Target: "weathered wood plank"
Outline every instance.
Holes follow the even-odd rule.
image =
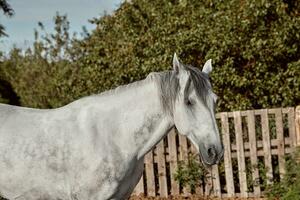
[[[205,182],[205,196],[208,196],[212,195],[213,191],[213,187],[212,172],[212,168],[210,167],[211,168],[207,168],[207,172]]]
[[[258,150],[257,152],[257,156],[263,156],[261,157],[265,156],[265,154],[263,150]],[[287,153],[285,154],[292,153],[294,149],[292,148],[285,148],[285,153]],[[271,155],[278,155],[278,150],[276,149],[271,149]],[[232,154],[231,152],[232,158],[237,158],[237,154],[236,152],[232,152]],[[245,157],[250,157],[250,151],[246,151],[245,153]]]
[[[229,131],[228,114],[229,113],[224,112],[220,114],[221,116],[221,122],[222,126],[221,129],[223,141],[224,149],[224,155],[225,173],[226,185],[228,197],[234,197],[235,193],[234,182],[233,178],[232,163],[231,156],[232,158],[231,151],[230,135]]]
[[[191,152],[195,158],[196,162],[201,162],[200,160],[199,153],[195,146],[192,143],[191,148]],[[196,180],[198,181],[197,184],[196,188],[195,189],[195,193],[201,195],[203,195],[203,186],[202,188],[203,183],[202,180]]]
[[[158,143],[157,148],[158,163],[157,162],[158,169],[158,173],[159,187],[159,191],[160,197],[168,197],[167,181],[166,172],[165,152],[164,144],[164,140],[162,140],[162,141]]]
[[[289,132],[289,136],[291,139],[293,143],[291,146],[300,146],[300,129],[300,106],[297,106],[295,110],[293,109],[295,108],[289,108],[288,111],[288,122]]]
[[[134,195],[138,195],[137,196],[141,194],[145,194],[144,189],[144,179],[143,174],[139,181],[134,190]]]
[[[182,161],[187,161],[188,159],[188,147],[187,138],[184,136],[180,134],[179,135],[179,147],[180,145],[179,151],[180,149],[179,154],[179,160]],[[186,186],[184,187],[183,188],[182,193],[185,195],[190,195],[190,191],[188,187]]]
[[[252,180],[254,184],[253,188],[255,196],[258,197],[262,196],[261,195],[261,190],[259,184],[259,172],[258,168],[257,149],[256,137],[255,122],[255,116],[253,111],[249,110],[248,112],[247,110],[247,119],[248,129],[249,139],[250,157],[251,165],[253,170],[252,173]]]
[[[174,176],[178,167],[177,154],[176,136],[175,128],[174,128],[169,132],[168,137],[168,146],[169,154],[170,172],[170,176],[171,186],[170,193],[173,195],[178,195],[179,193],[179,185],[175,180]]]
[[[284,138],[285,148],[285,153],[287,154],[292,152],[294,141],[287,137]],[[257,156],[264,156],[263,149],[262,151],[263,146],[263,142],[259,140],[256,141],[257,149]],[[271,155],[278,155],[278,151],[277,149],[273,149],[273,147],[277,147],[278,142],[279,143],[277,139],[272,139],[271,142]],[[250,157],[250,146],[249,142],[244,142],[245,157]],[[238,157],[236,155],[236,146],[235,144],[231,144],[231,148],[232,152],[231,151],[232,158]],[[157,163],[157,156],[154,156],[154,163]],[[170,156],[166,155],[166,162],[169,162],[169,157]],[[166,152],[168,152],[168,148],[166,148]]]
[[[182,161],[187,161],[188,159],[188,147],[187,138],[184,136],[179,134],[179,147],[180,145],[179,154],[179,160]]]
[[[247,191],[247,182],[246,171],[245,158],[243,141],[242,122],[241,115],[239,111],[236,111],[232,114],[234,114],[234,124],[236,140],[237,150],[237,156],[239,173],[239,179],[241,195],[242,197],[246,197],[248,196]]]
[[[277,150],[278,148],[278,155],[279,167],[280,179],[282,179],[285,173],[285,156],[284,158],[285,152],[284,134],[283,131],[283,122],[281,108],[279,108],[275,110],[275,116],[276,132],[278,143]]]
[[[262,135],[263,142],[264,160],[266,169],[267,183],[267,184],[271,184],[273,181],[273,172],[271,156],[271,152],[270,135],[269,126],[268,111],[267,109],[263,109],[262,111],[261,109],[261,117]]]
[[[154,165],[153,152],[154,151],[150,151],[145,157],[145,173],[146,177],[147,191],[147,196],[153,197],[156,196],[155,185]]]
[[[291,152],[291,148],[293,147],[294,141],[292,141],[289,137],[285,137],[284,139],[285,147],[285,152],[286,154]],[[278,143],[279,143],[278,139],[271,139],[271,154],[273,155],[277,155],[278,153],[277,149],[273,149],[273,147],[277,147]],[[264,155],[261,149],[263,148],[263,143],[261,140],[257,140],[256,142],[257,150],[257,154],[258,156],[262,156]],[[249,142],[244,142],[245,157],[250,157],[250,152],[249,154],[250,149],[250,145]],[[236,157],[236,152],[235,154],[236,149],[236,145],[235,144],[231,144],[231,154],[233,158]],[[166,162],[169,162],[169,157],[170,156],[166,155]],[[154,162],[157,163],[157,156],[154,156]],[[166,152],[168,152],[168,148],[166,148]]]
[[[295,146],[293,145],[294,141],[293,141],[289,138],[284,138],[285,144],[286,145],[288,145]],[[271,142],[271,147],[277,147],[279,142],[278,139],[272,139]],[[256,143],[257,144],[257,148],[263,148],[263,141],[257,140]],[[245,150],[249,150],[250,148],[250,144],[247,142],[244,143],[244,148]],[[231,147],[233,151],[236,151],[237,148],[235,144],[232,144]]]
[[[220,179],[218,165],[213,165],[212,168],[212,176],[213,186],[214,196],[219,197],[221,197],[221,188]]]
[[[258,110],[253,110],[254,114],[257,115],[261,115],[263,111],[264,110],[260,109]],[[287,112],[291,109],[295,109],[292,107],[288,108],[282,108],[282,113],[289,113]],[[268,113],[270,114],[274,114],[276,109],[277,108],[271,108],[273,109],[268,109]],[[240,111],[242,117],[247,116],[247,112],[248,110],[244,111]],[[233,114],[233,112],[228,112],[228,117],[230,118],[234,117]],[[216,115],[216,119],[220,119],[221,118],[221,114],[223,113],[217,113]]]

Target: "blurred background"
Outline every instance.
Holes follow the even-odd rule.
[[[278,107],[294,106],[300,103],[300,16],[300,2],[291,0],[258,0],[250,1],[232,0],[228,1],[206,0],[166,0],[98,1],[94,0],[34,1],[0,0],[1,20],[0,35],[0,101],[4,103],[39,108],[53,108],[62,106],[80,97],[96,93],[145,78],[149,72],[171,69],[171,60],[175,51],[183,62],[201,68],[207,59],[212,59],[214,68],[211,79],[215,92],[220,98],[217,111],[226,111]]]

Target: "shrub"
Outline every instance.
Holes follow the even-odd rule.
[[[300,159],[300,148],[298,148],[293,155],[288,158],[286,164],[286,173],[283,179],[279,182],[277,182],[267,188],[267,197],[271,200],[281,199],[282,200],[299,200],[300,198],[300,163],[299,165]]]
[[[145,78],[149,72],[166,70],[171,68],[172,53],[177,52],[184,63],[192,64],[197,67],[201,67],[207,59],[212,58],[214,69],[211,77],[214,88],[220,99],[218,103],[218,111],[240,110],[257,108],[294,106],[300,103],[300,19],[300,5],[299,1],[281,0],[260,0],[248,1],[232,0],[228,1],[206,0],[177,0],[159,1],[133,0],[129,2],[125,1],[113,14],[90,20],[98,27],[79,41],[69,38],[67,17],[57,15],[54,20],[56,25],[54,33],[45,33],[39,38],[39,32],[44,31],[42,25],[40,31],[36,33],[36,41],[33,48],[21,56],[15,48],[6,60],[0,65],[14,90],[19,95],[22,106],[49,108],[61,106],[82,96],[100,92],[117,86]]]
[[[178,168],[176,171],[175,176],[175,180],[179,183],[180,187],[184,187],[188,186],[191,190],[193,192],[197,186],[200,186],[200,180],[204,180],[205,179],[207,174],[207,170],[205,168],[200,162],[199,157],[198,160],[196,155],[192,155],[190,154],[187,161],[180,161],[178,164]]]

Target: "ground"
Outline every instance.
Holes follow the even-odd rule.
[[[152,197],[134,196],[131,197],[130,200],[171,200],[169,199],[176,200],[266,200],[263,198],[221,198],[213,198],[205,197],[197,195],[193,195],[193,196],[186,197],[180,196],[173,196],[166,198]]]

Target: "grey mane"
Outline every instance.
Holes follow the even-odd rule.
[[[180,89],[179,80],[173,70],[169,71],[159,72],[153,72],[149,74],[145,80],[140,80],[126,85],[122,85],[110,90],[105,91],[98,94],[93,94],[96,96],[104,96],[117,93],[124,90],[140,86],[147,80],[151,80],[151,77],[158,77],[160,86],[161,97],[164,107],[164,108],[169,106],[170,109],[174,108],[172,107],[173,101],[170,102],[170,99],[175,100],[178,95],[179,89]],[[208,75],[204,73],[199,69],[190,65],[184,65],[185,69],[190,72],[190,78],[193,85],[199,98],[201,98],[204,103],[206,103],[206,99],[208,91],[211,87]]]
[[[172,114],[174,107],[174,105],[175,101],[179,94],[180,87],[179,80],[176,75],[174,71],[165,71],[167,72],[157,73],[158,76],[159,74],[159,86],[161,98],[161,103],[163,107],[164,110],[171,115],[174,115]],[[203,101],[206,106],[207,104],[207,98],[208,92],[211,87],[208,75],[204,73],[199,69],[195,67],[187,65],[184,68],[190,72],[190,80],[195,89],[197,96]]]
[[[208,75],[205,73],[204,73],[199,69],[195,67],[191,66],[185,66],[190,73],[190,78],[192,82],[195,89],[196,93],[206,106],[207,106],[207,100],[208,92],[211,88],[211,86]]]
[[[153,72],[148,75],[146,79],[134,82],[127,85],[123,85],[111,90],[106,91],[99,94],[95,94],[81,99],[88,99],[94,96],[103,96],[112,95],[117,93],[121,91],[142,85],[146,80],[150,81],[153,77],[158,83],[158,87],[160,94],[160,100],[163,108],[165,112],[172,116],[173,114],[174,104],[179,94],[180,87],[179,80],[177,76],[173,70],[169,71],[159,72]],[[189,65],[185,65],[185,70],[190,71],[190,81],[194,88],[198,97],[202,100],[202,101],[207,107],[207,100],[208,92],[211,87],[208,75],[204,73],[199,69],[195,67]]]
[[[172,116],[175,101],[178,95],[180,88],[179,80],[176,76],[175,72],[171,71],[167,71],[165,72],[159,73],[160,79],[159,77],[159,82],[160,98],[162,106],[165,112],[166,112]]]

